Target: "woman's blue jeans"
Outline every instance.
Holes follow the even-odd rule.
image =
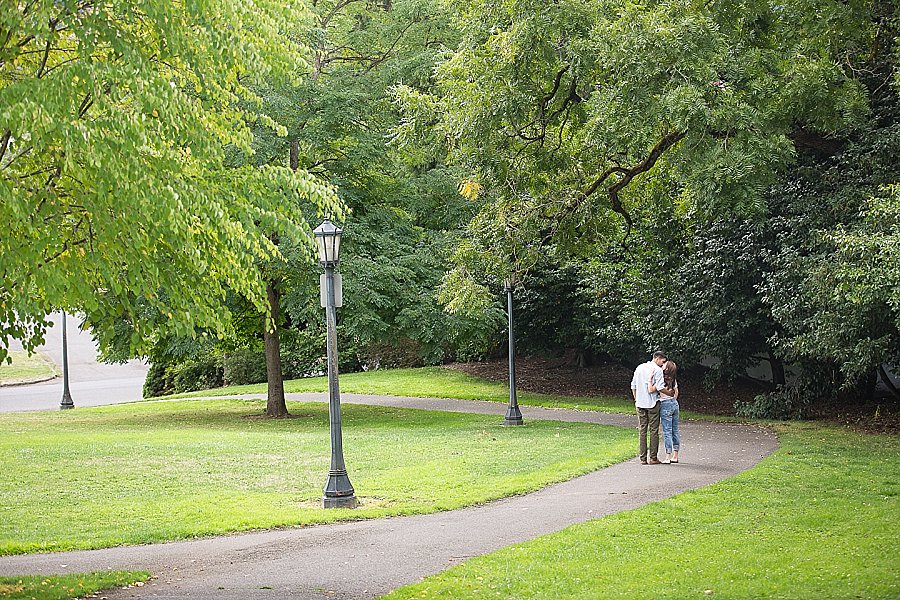
[[[679,416],[680,417],[679,403],[674,399],[670,400],[662,400],[660,403],[660,420],[663,433],[665,450],[667,454],[680,450]]]

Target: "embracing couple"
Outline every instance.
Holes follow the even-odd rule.
[[[664,352],[656,351],[652,356],[651,360],[638,366],[634,373],[631,386],[640,423],[640,464],[645,465],[677,463],[680,444],[679,423],[678,386],[676,378],[677,366],[673,361],[668,361]],[[660,423],[663,430],[666,455],[661,462],[658,457]],[[648,453],[648,431],[650,440]]]

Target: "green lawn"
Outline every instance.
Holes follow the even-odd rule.
[[[350,405],[343,406],[344,444],[348,471],[362,505],[358,510],[324,510],[319,506],[330,458],[327,407],[324,403],[288,404],[294,419],[260,419],[264,401],[223,400],[147,402],[72,411],[4,414],[0,420],[0,554],[91,548],[179,539],[244,530],[445,510],[533,490],[625,459],[633,454],[633,432],[620,428],[552,422],[532,422],[523,427],[501,427],[502,415],[477,415]]]
[[[340,390],[345,393],[418,397],[428,397],[509,402],[509,392],[506,384],[487,381],[450,368],[442,367],[426,367],[411,369],[386,369],[340,375]],[[623,389],[623,396],[574,397],[523,392],[517,393],[519,404],[556,408],[570,408],[610,413],[634,413],[634,403],[628,398],[628,389]],[[315,377],[285,381],[285,392],[327,392],[327,377]],[[266,393],[266,383],[214,389],[182,395],[188,397]]]
[[[5,362],[0,363],[0,384],[6,384],[35,381],[57,376],[58,372],[55,366],[39,353],[29,356],[27,352],[21,351],[13,351],[8,353],[12,361],[10,365]]]
[[[442,510],[534,489],[626,458],[633,453],[633,432],[628,429],[534,421],[521,428],[501,428],[502,415],[484,416],[347,405],[343,407],[347,465],[363,506],[356,511],[319,509],[319,500],[328,465],[327,408],[324,403],[288,403],[295,419],[269,420],[246,417],[261,413],[264,403],[223,399],[211,401],[149,402],[75,411],[3,415],[0,426],[0,554],[177,539],[247,529]],[[606,517],[475,559],[421,583],[395,591],[389,598],[899,598],[900,582],[895,558],[900,550],[898,491],[900,448],[897,436],[874,436],[808,423],[774,424],[781,447],[758,466],[734,478],[639,509]],[[342,375],[344,392],[507,401],[507,388],[448,369],[430,368]],[[522,394],[522,403],[631,413],[628,398],[567,398]],[[288,391],[325,391],[323,377],[289,382]],[[202,393],[262,393],[264,385]]]
[[[148,572],[115,571],[80,574],[49,576],[40,576],[0,577],[0,598],[15,600],[64,600],[87,597],[99,591],[116,587],[122,587],[145,581],[151,577]]]
[[[606,517],[481,557],[386,596],[392,600],[408,598],[729,598],[833,598],[900,599],[900,535],[898,491],[900,448],[897,436],[874,436],[808,424],[777,425],[781,447],[754,469],[719,483],[638,509]]]

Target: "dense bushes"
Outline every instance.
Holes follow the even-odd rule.
[[[221,356],[211,354],[177,362],[152,362],[144,384],[143,397],[152,397],[170,394],[189,392],[223,386],[223,369]]]
[[[802,419],[808,417],[810,408],[818,398],[816,392],[810,388],[797,385],[779,385],[771,392],[755,396],[753,401],[743,402],[739,400],[735,405],[736,415],[745,417],[782,420],[795,419]]]
[[[265,356],[262,351],[246,349],[240,349],[224,355],[223,360],[223,372],[224,385],[240,385],[264,382],[267,377]]]

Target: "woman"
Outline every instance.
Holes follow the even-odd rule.
[[[678,463],[678,455],[680,447],[680,439],[679,426],[680,412],[678,400],[679,390],[676,378],[677,364],[670,360],[662,366],[665,387],[658,390],[660,401],[660,421],[663,434],[666,456],[661,462],[665,464]]]

